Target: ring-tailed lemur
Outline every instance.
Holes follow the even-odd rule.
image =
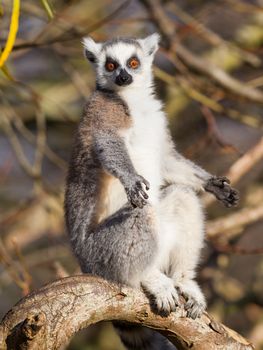
[[[83,272],[101,276],[111,281],[136,287],[141,287],[154,298],[157,311],[163,314],[168,314],[177,308],[180,293],[187,299],[185,306],[189,317],[195,318],[200,316],[206,307],[205,299],[194,277],[204,238],[204,223],[203,212],[197,194],[204,189],[212,193],[228,207],[236,204],[238,200],[238,193],[231,188],[226,178],[213,176],[178,153],[173,145],[161,103],[154,95],[152,72],[152,61],[158,46],[159,36],[154,34],[142,39],[121,38],[97,44],[90,38],[84,38],[85,55],[96,69],[97,87],[86,105],[84,113],[77,130],[67,181],[65,203],[66,222],[72,246],[81,266]],[[122,329],[122,340],[128,349],[167,349],[169,345],[158,335],[147,329],[136,329],[136,333],[128,332],[126,325],[116,325]]]

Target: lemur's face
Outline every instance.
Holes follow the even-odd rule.
[[[96,43],[90,38],[85,38],[84,41],[85,55],[94,66],[97,74],[97,82],[100,87],[112,90],[118,90],[130,87],[139,87],[151,82],[151,68],[154,55],[158,47],[159,38],[158,34],[154,34],[144,39],[132,39],[128,38],[116,39],[102,43]]]

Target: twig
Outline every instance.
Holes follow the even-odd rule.
[[[22,295],[27,295],[30,291],[30,287],[32,280],[32,279],[26,268],[24,264],[21,265],[15,264],[7,249],[3,243],[1,239],[0,241],[0,261],[3,265],[13,281],[22,291]],[[20,254],[20,258],[21,258],[21,254],[19,253]]]
[[[214,238],[223,235],[224,239],[232,238],[238,234],[237,229],[241,230],[246,225],[254,223],[263,218],[263,205],[259,205],[259,206],[251,208],[245,208],[238,211],[233,214],[225,216],[221,218],[216,219],[207,223],[207,229],[206,227],[207,234],[209,238]]]
[[[18,204],[18,206],[0,217],[0,225],[2,229],[6,226],[10,225],[11,224],[16,220],[22,219],[20,218],[23,217],[24,213],[33,203],[37,201],[36,198],[28,198],[30,199],[26,199],[23,203]]]
[[[63,70],[67,73],[76,89],[79,93],[84,99],[87,99],[90,94],[90,89],[88,88],[83,76],[77,71],[62,52],[62,50],[56,45],[53,46],[55,52],[60,60]]]
[[[36,123],[37,127],[36,146],[35,159],[34,164],[34,168],[36,173],[41,174],[42,167],[42,163],[46,141],[46,125],[45,116],[42,110],[38,108],[36,112]],[[41,181],[41,177],[37,180]]]
[[[33,280],[28,268],[24,257],[19,246],[15,240],[13,240],[14,251],[17,258],[19,262],[20,269],[23,277],[23,279],[25,282],[25,287],[27,287],[23,290],[23,294],[26,295],[30,292],[32,283],[32,279]]]
[[[215,249],[219,252],[228,254],[245,255],[258,255],[263,254],[263,247],[257,248],[248,248],[242,247],[238,245],[234,245],[227,243],[222,243],[218,242],[218,240],[211,239],[210,241]]]
[[[262,6],[258,6],[254,4],[238,0],[224,0],[224,1],[233,7],[235,11],[238,11],[246,13],[254,13],[263,12],[263,8]]]
[[[263,157],[263,137],[261,137],[261,138],[257,144],[248,151],[232,165],[226,175],[231,181],[232,183],[236,183],[243,176],[252,169],[252,167],[256,165]]]
[[[176,51],[178,55],[188,66],[202,74],[206,75],[211,78],[220,85],[224,88],[237,95],[238,95],[247,100],[258,103],[263,104],[263,93],[259,90],[252,87],[246,85],[245,82],[242,82],[232,77],[224,71],[210,62],[191,53],[190,51],[180,44],[177,44]]]
[[[249,150],[232,165],[226,174],[226,175],[230,180],[232,184],[236,183],[258,163],[263,157],[263,138],[262,136],[258,143]],[[207,194],[204,197],[204,201],[207,206],[212,204],[215,200],[215,197],[214,197]]]
[[[52,265],[52,269],[53,269],[55,273],[55,277],[56,279],[68,277],[69,275],[69,274],[62,264],[58,261],[56,261],[58,260],[54,261]]]
[[[176,37],[175,35],[176,29],[174,22],[167,16],[162,5],[159,0],[141,0],[141,1],[149,11],[153,21],[165,39],[171,51],[175,54],[191,69],[208,77],[213,80],[221,86],[231,92],[245,99],[258,103],[263,104],[263,93],[259,90],[249,86],[242,82],[232,77],[223,70],[216,66],[212,63],[203,58],[199,57],[191,52],[187,48],[177,41],[175,41]]]
[[[126,0],[115,10],[111,13],[84,30],[80,31],[78,31],[75,27],[73,33],[69,33],[67,32],[71,30],[70,29],[64,32],[63,34],[56,37],[43,42],[37,42],[34,40],[29,42],[21,43],[23,44],[18,44],[13,47],[13,50],[19,50],[29,48],[33,48],[51,45],[56,43],[60,43],[69,41],[77,39],[87,35],[101,27],[110,21],[125,8],[129,5],[132,0]]]
[[[10,141],[17,156],[19,162],[22,167],[27,174],[35,179],[40,179],[41,170],[42,162],[44,154],[48,157],[47,158],[57,166],[64,170],[66,169],[66,162],[54,153],[48,146],[46,142],[46,126],[45,117],[41,109],[39,101],[39,95],[35,92],[29,87],[25,84],[18,81],[16,83],[22,86],[27,89],[35,100],[36,110],[37,137],[35,137],[32,132],[27,129],[24,124],[18,116],[15,110],[11,104],[5,99],[1,92],[2,99],[5,105],[6,109],[4,114],[5,116],[2,121],[5,131],[8,136]],[[19,132],[24,136],[26,140],[33,144],[36,143],[36,147],[35,160],[33,165],[31,165],[24,154],[23,150],[18,138],[15,133],[10,122],[14,120],[14,124]]]
[[[49,0],[41,0],[43,6],[45,10],[48,15],[49,19],[53,19],[54,17],[54,15],[51,7],[48,1]]]
[[[258,77],[247,82],[248,85],[254,87],[262,86],[263,84],[263,76],[259,76],[261,77]]]
[[[2,118],[2,122],[4,130],[9,140],[16,155],[17,159],[19,163],[23,169],[30,177],[34,178],[38,178],[40,174],[35,172],[35,170],[26,157],[17,136],[14,131],[12,127],[9,118],[3,114]]]
[[[19,140],[14,130],[13,130],[9,116],[7,114],[3,116],[2,121],[3,127],[6,134],[10,142],[17,157],[19,163],[25,172],[35,180],[40,180],[41,176],[41,169],[42,161],[44,153],[46,137],[45,128],[45,121],[44,116],[40,110],[36,110],[36,117],[38,130],[37,137],[37,147],[35,155],[35,161],[32,166],[25,155]]]
[[[29,142],[33,144],[35,143],[35,135],[27,128],[26,127],[22,121],[17,115],[15,110],[12,110],[13,121],[16,128],[25,139]],[[59,167],[63,170],[65,170],[67,166],[67,163],[54,152],[49,147],[46,142],[44,152],[47,158],[54,164]]]
[[[213,111],[217,113],[223,113],[232,119],[237,120],[247,125],[258,128],[262,127],[262,121],[254,116],[250,115],[243,115],[238,111],[231,108],[227,108],[222,105],[215,100],[205,95],[199,90],[196,89],[192,83],[193,81],[190,82],[185,76],[178,75],[175,77],[165,72],[157,67],[155,67],[154,71],[156,76],[160,79],[164,81],[168,84],[181,87],[187,96],[196,101],[209,108]]]
[[[233,151],[240,154],[236,147],[226,141],[221,134],[218,129],[216,123],[215,118],[213,114],[209,108],[205,106],[201,106],[201,111],[207,123],[208,131],[209,134],[212,140],[215,140],[218,144],[220,146],[231,151]]]
[[[261,64],[261,60],[257,56],[242,49],[237,46],[233,43],[227,41],[222,38],[217,34],[210,29],[206,27],[200,22],[180,8],[174,1],[170,6],[185,24],[194,28],[196,32],[206,39],[210,44],[217,46],[223,46],[228,47],[234,51],[242,60],[258,68]]]

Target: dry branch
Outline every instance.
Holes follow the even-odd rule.
[[[221,236],[222,233],[224,233],[224,238],[232,238],[245,226],[253,223],[259,220],[263,219],[263,205],[261,204],[256,207],[248,208],[244,208],[232,214],[218,218],[212,221],[207,223],[207,234],[209,238],[215,238]],[[239,229],[239,231],[236,230]]]
[[[232,165],[227,174],[227,177],[232,181],[230,182],[235,183],[253,168],[263,157],[263,137],[261,137],[261,139],[257,142],[255,146],[253,147],[248,151]]]
[[[114,10],[110,13],[87,28],[80,30],[78,30],[75,26],[68,29],[61,34],[57,36],[43,42],[38,40],[42,37],[42,34],[46,31],[46,27],[35,39],[31,41],[27,41],[20,44],[15,45],[12,50],[17,50],[47,46],[57,43],[62,43],[80,38],[81,38],[97,30],[102,27],[113,19],[123,10],[130,4],[131,0],[127,0],[122,3]],[[50,23],[55,23],[56,16]]]
[[[260,90],[252,87],[232,77],[222,69],[205,59],[194,54],[178,41],[176,35],[176,26],[175,24],[166,13],[160,0],[140,0],[148,10],[153,22],[161,33],[166,41],[171,51],[179,57],[188,68],[208,77],[227,90],[245,99],[258,103],[263,104],[263,92]]]
[[[5,316],[0,325],[0,349],[17,349],[29,349],[48,350],[57,349],[68,344],[73,335],[81,329],[101,321],[120,320],[140,324],[158,330],[180,349],[225,350],[234,350],[253,349],[252,345],[240,335],[221,324],[217,323],[206,313],[199,319],[193,320],[185,317],[185,312],[182,306],[168,317],[162,317],[153,313],[144,294],[140,291],[126,287],[121,288],[99,278],[86,275],[81,275],[64,278],[49,284],[37,291],[24,298],[11,309]]]
[[[170,5],[171,8],[182,21],[190,27],[194,28],[195,32],[201,36],[207,41],[211,44],[215,46],[223,46],[227,47],[231,49],[244,61],[256,67],[261,67],[261,60],[255,54],[248,52],[237,46],[233,43],[225,40],[219,36],[219,35],[208,28],[185,11],[174,2],[173,1]]]

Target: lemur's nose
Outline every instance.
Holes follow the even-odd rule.
[[[129,85],[132,81],[132,77],[125,69],[121,69],[119,75],[116,77],[115,82],[116,84],[120,86],[125,85]]]
[[[120,80],[124,82],[126,82],[129,78],[129,76],[125,75],[120,75]]]

